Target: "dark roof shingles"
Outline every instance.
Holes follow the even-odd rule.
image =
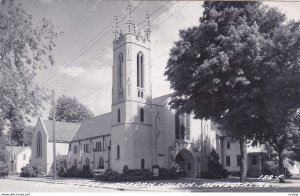
[[[80,123],[76,123],[66,122],[55,121],[55,140],[58,142],[70,142],[72,138],[79,128],[80,127]],[[44,124],[49,137],[48,140],[49,142],[53,141],[53,121],[49,120],[43,120]]]

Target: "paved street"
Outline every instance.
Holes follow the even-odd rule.
[[[67,179],[59,178],[55,184],[50,178],[23,178],[16,176],[11,176],[7,179],[0,179],[0,192],[96,192],[119,191],[176,191],[199,192],[300,192],[300,179],[289,179],[285,184],[281,184],[276,181],[258,181],[255,179],[249,179],[249,182],[242,185],[238,183],[238,178],[231,178],[217,181],[215,180],[193,179],[167,180],[153,181],[129,183],[130,182],[116,183],[97,182],[91,179]]]
[[[0,179],[0,192],[103,192],[112,191],[116,191],[118,190],[103,188],[96,188],[84,186],[78,186],[77,184],[71,185],[65,185],[50,183],[42,183],[34,181],[27,181],[12,179]]]

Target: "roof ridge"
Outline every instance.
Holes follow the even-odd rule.
[[[62,123],[75,124],[80,124],[82,123],[79,123],[83,121],[77,122],[73,122],[61,121],[55,120],[55,122]],[[52,121],[54,120],[47,120],[41,119],[44,121],[48,121],[46,122]]]

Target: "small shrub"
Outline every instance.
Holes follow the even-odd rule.
[[[21,168],[21,171],[20,176],[23,177],[37,177],[42,175],[43,173],[42,168],[37,169],[39,168],[28,166],[24,166],[26,167]]]
[[[9,170],[7,165],[1,165],[0,168],[0,177],[1,177],[4,176],[2,177],[8,176]]]
[[[222,166],[219,162],[219,156],[214,149],[213,149],[211,153],[211,160],[209,160],[208,165],[208,171],[205,171],[201,172],[201,178],[210,179],[216,179],[227,178],[229,176],[229,172],[225,169]]]
[[[170,169],[162,168],[159,169],[159,176],[155,178],[160,179],[178,179],[180,176],[178,172],[177,174],[175,167],[174,167]]]
[[[93,176],[93,175],[89,166],[85,165],[84,164],[83,168],[79,173],[80,177],[87,178],[92,178]]]

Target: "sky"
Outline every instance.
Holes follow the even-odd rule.
[[[77,0],[19,0],[22,4],[26,12],[32,15],[34,22],[38,23],[42,18],[46,18],[52,21],[55,26],[57,32],[62,32],[62,34],[56,41],[56,47],[54,51],[55,64],[44,70],[39,70],[35,79],[35,82],[45,89],[45,93],[51,93],[46,90],[54,89],[57,97],[64,95],[75,97],[93,111],[96,116],[111,111],[112,69],[112,29],[114,16],[118,16],[121,28],[125,24],[126,8],[129,1]],[[168,82],[163,74],[167,63],[169,52],[175,42],[179,37],[179,30],[188,28],[195,25],[199,25],[199,19],[203,11],[201,1],[131,1],[135,23],[142,27],[146,13],[149,13],[151,25],[151,49],[152,81],[152,96],[153,98],[167,94],[172,92]],[[275,6],[284,11],[289,19],[296,19],[300,20],[300,2],[270,2],[264,2],[271,6]],[[49,114],[50,103],[45,104],[46,109],[42,111],[42,116],[45,120]],[[33,119],[34,124],[37,119]]]

